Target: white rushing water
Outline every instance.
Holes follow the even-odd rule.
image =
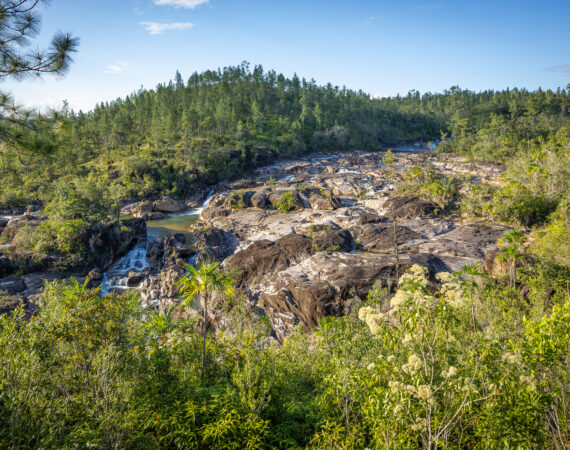
[[[153,221],[151,226],[147,226],[147,238],[139,243],[124,256],[117,261],[104,275],[100,287],[102,295],[106,295],[115,290],[123,290],[141,287],[142,282],[137,286],[128,286],[128,275],[129,271],[134,270],[141,272],[149,265],[146,256],[149,242],[155,237],[159,238],[175,232],[186,231],[189,226],[202,212],[208,205],[212,198],[215,190],[211,189],[208,195],[200,207],[181,213],[169,215],[164,219]],[[171,228],[173,222],[180,228]],[[160,222],[164,222],[164,228],[160,227]]]
[[[214,194],[214,189],[211,189],[203,203],[200,207],[180,213],[180,215],[196,215],[200,216],[202,212],[208,205],[212,198]]]
[[[116,262],[104,275],[100,286],[101,294],[106,295],[115,290],[122,290],[139,287],[141,286],[128,286],[128,275],[129,271],[134,270],[141,272],[148,266],[148,262],[146,256],[148,244],[148,240],[146,239],[136,244],[134,248]]]

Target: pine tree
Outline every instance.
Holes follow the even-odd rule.
[[[42,0],[0,0],[0,82],[10,78],[19,79],[50,74],[61,76],[66,73],[72,61],[71,54],[77,50],[79,40],[69,34],[59,32],[54,35],[48,48],[42,51],[31,40],[39,34],[40,17],[37,10]],[[0,92],[0,142],[28,150],[38,150],[36,143],[38,139],[31,139],[30,134],[39,132],[38,123],[31,120],[33,118],[31,113],[17,106],[9,93]]]

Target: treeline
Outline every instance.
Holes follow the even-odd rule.
[[[157,86],[155,90],[142,90],[110,103],[100,104],[90,113],[65,111],[54,118],[39,117],[40,131],[28,140],[36,141],[38,151],[31,154],[7,147],[0,148],[0,171],[3,181],[0,206],[23,206],[35,203],[46,204],[56,196],[58,185],[68,186],[95,179],[100,185],[112,187],[112,197],[123,200],[164,195],[186,197],[195,192],[197,185],[209,184],[243,174],[255,166],[308,151],[377,150],[403,142],[449,137],[455,138],[447,148],[479,157],[504,160],[520,150],[527,151],[530,140],[545,139],[568,127],[569,90],[528,92],[524,90],[488,91],[476,93],[454,87],[441,94],[410,92],[406,97],[375,99],[366,94],[330,85],[319,86],[313,81],[286,76],[244,63],[238,66],[192,74],[186,81],[178,72],[174,80]]]
[[[155,90],[142,90],[110,103],[101,104],[87,113],[66,110],[52,118],[38,117],[39,131],[26,140],[37,142],[38,151],[30,153],[14,148],[0,148],[0,169],[4,183],[0,198],[0,206],[20,206],[35,203],[47,204],[56,194],[58,184],[69,186],[93,177],[114,189],[114,196],[125,200],[166,194],[184,197],[192,194],[198,185],[209,184],[243,174],[253,167],[304,152],[359,149],[378,150],[397,143],[436,138],[446,127],[444,117],[420,111],[405,111],[393,106],[388,108],[366,94],[330,85],[320,86],[295,76],[290,79],[257,66],[251,71],[247,62],[239,66],[192,74],[186,82],[178,72],[174,80],[157,86]]]
[[[433,114],[410,110],[404,113],[397,108],[384,108],[380,103],[361,91],[357,92],[331,85],[318,86],[314,80],[308,81],[295,75],[290,79],[273,71],[265,72],[262,66],[257,66],[251,71],[247,62],[239,66],[192,74],[185,82],[178,71],[174,80],[157,86],[154,90],[143,90],[113,102],[98,105],[91,113],[74,115],[77,137],[80,141],[93,142],[104,148],[151,143],[157,147],[182,143],[192,145],[193,140],[207,139],[218,145],[233,144],[234,148],[241,149],[249,144],[267,145],[277,151],[325,147],[377,149],[407,139],[422,139],[438,135],[443,125]]]

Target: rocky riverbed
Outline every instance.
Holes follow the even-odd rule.
[[[184,263],[198,264],[206,260],[219,260],[234,275],[239,292],[253,308],[269,317],[277,338],[282,339],[299,323],[308,328],[317,326],[323,316],[347,314],[378,280],[384,287],[393,288],[400,273],[412,264],[422,264],[432,273],[459,270],[466,264],[491,264],[497,251],[496,241],[506,232],[504,227],[462,222],[452,215],[442,216],[440,205],[409,195],[396,195],[395,189],[412,166],[429,164],[441,174],[461,176],[468,182],[494,184],[504,168],[493,164],[473,164],[460,158],[433,154],[425,149],[412,148],[394,152],[395,162],[390,168],[383,164],[384,153],[356,152],[326,155],[317,154],[261,168],[247,178],[215,187],[200,208],[187,211],[188,206],[196,207],[208,192],[201,192],[184,203],[171,199],[129,205],[123,212],[148,221],[148,236],[137,239],[133,250],[113,265],[91,271],[92,284],[102,283],[103,292],[119,289],[139,288],[143,305],[155,308],[165,308],[179,302],[175,281],[184,274]],[[0,279],[0,288],[13,281],[9,278]],[[4,233],[10,230],[11,218],[4,226]]]
[[[355,152],[337,155],[312,155],[292,161],[284,161],[258,170],[254,176],[216,187],[216,191],[189,230],[189,238],[180,234],[149,242],[147,263],[140,286],[142,302],[161,309],[177,303],[177,293],[174,283],[184,273],[183,262],[197,264],[206,260],[219,260],[235,277],[239,293],[254,307],[270,319],[277,338],[282,339],[299,323],[308,328],[315,327],[323,316],[347,314],[355,302],[364,297],[377,280],[386,288],[393,288],[398,274],[413,264],[422,264],[432,273],[459,270],[466,264],[493,262],[497,249],[496,241],[505,233],[505,227],[463,223],[453,216],[441,217],[441,206],[416,197],[394,195],[394,189],[403,179],[407,170],[417,164],[432,164],[440,173],[460,175],[474,182],[495,183],[502,167],[489,164],[475,165],[461,159],[414,152],[397,153],[393,167],[389,168],[382,163],[383,153]]]

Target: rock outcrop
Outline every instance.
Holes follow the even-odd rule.
[[[138,240],[142,240],[146,238],[146,222],[142,219],[129,219],[121,222],[120,225],[113,224],[109,225],[103,224],[96,224],[86,229],[81,233],[80,238],[83,249],[83,256],[86,266],[96,267],[104,271],[108,269],[114,261],[125,254]]]
[[[384,204],[384,210],[386,211],[386,215],[391,216],[393,214],[398,218],[432,217],[439,206],[433,202],[421,199],[411,196],[401,196],[399,197],[393,197],[387,200]]]

